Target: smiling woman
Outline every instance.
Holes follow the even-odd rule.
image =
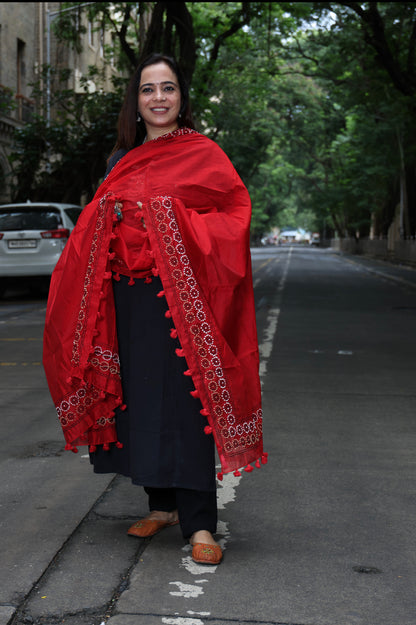
[[[53,275],[46,318],[44,357],[45,371],[69,449],[88,443],[95,473],[119,473],[130,477],[133,483],[144,487],[149,497],[149,514],[128,529],[129,536],[150,537],[164,528],[180,523],[183,536],[193,545],[192,556],[195,561],[218,565],[223,553],[213,537],[217,524],[215,445],[224,474],[232,472],[238,477],[264,462],[258,350],[249,242],[251,207],[248,192],[225,153],[214,142],[194,130],[187,89],[175,60],[155,54],[139,66],[130,83],[119,118],[118,137],[105,179],[92,202],[85,209]]]

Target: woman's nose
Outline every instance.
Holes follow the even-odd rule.
[[[162,88],[158,86],[155,91],[154,94],[154,98],[158,100],[164,100],[165,98],[164,92],[163,92]]]

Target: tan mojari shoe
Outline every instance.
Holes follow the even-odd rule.
[[[211,565],[216,565],[220,563],[222,559],[223,555],[220,545],[214,545],[203,543],[194,543],[192,551],[192,558],[194,562],[199,563]]]
[[[143,519],[138,521],[131,526],[128,531],[128,535],[144,538],[152,536],[156,534],[160,531],[166,527],[176,525],[180,522],[178,520],[170,522],[168,521],[152,519]]]

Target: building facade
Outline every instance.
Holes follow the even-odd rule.
[[[54,86],[55,69],[67,69],[71,71],[65,87],[80,92],[87,89],[91,92],[97,89],[95,82],[87,79],[89,66],[94,66],[104,74],[100,87],[109,92],[112,87],[112,79],[118,72],[112,63],[104,63],[105,51],[114,49],[111,32],[106,32],[89,22],[85,12],[80,12],[80,6],[68,10],[75,13],[86,31],[81,35],[79,53],[67,44],[58,41],[53,30],[53,25],[59,14],[69,9],[62,9],[60,2],[0,2],[0,203],[10,201],[9,181],[11,174],[11,167],[8,158],[13,148],[13,138],[15,130],[24,126],[32,117],[35,112],[51,118],[55,115],[51,103]],[[33,97],[33,85],[37,81],[43,93],[41,99]],[[50,73],[44,71],[48,65],[53,69]]]

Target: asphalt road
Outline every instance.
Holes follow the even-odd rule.
[[[416,625],[416,384],[416,270],[302,247],[281,246],[253,250],[253,275],[256,297],[264,407],[265,446],[270,463],[239,479],[229,475],[218,487],[220,525],[218,536],[225,549],[224,563],[217,567],[195,566],[176,526],[146,541],[126,536],[130,523],[146,513],[146,501],[142,491],[121,477],[92,475],[85,450],[76,455],[63,451],[64,444],[41,366],[41,341],[46,303],[44,295],[36,298],[25,292],[10,292],[0,304],[0,531],[0,625],[55,625],[229,625]]]

